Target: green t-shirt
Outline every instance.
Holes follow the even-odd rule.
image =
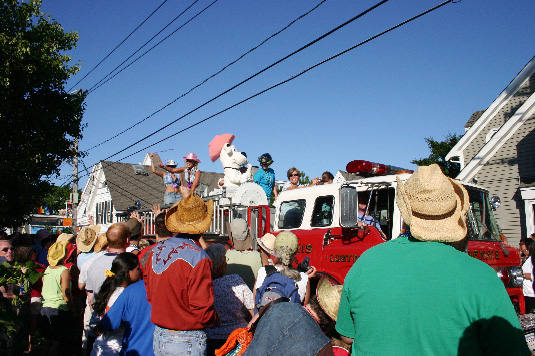
[[[63,271],[67,269],[64,265],[54,269],[49,266],[46,269],[44,273],[43,280],[42,294],[43,300],[43,307],[48,307],[61,310],[69,310],[67,303],[64,299],[61,286],[61,275]]]
[[[346,276],[337,319],[336,329],[340,334],[354,339],[352,355],[408,355],[471,355],[531,355],[514,309],[502,282],[490,266],[442,243],[419,241],[411,237],[402,236],[396,239],[374,247],[366,251],[357,261]]]
[[[262,267],[261,254],[257,251],[245,251],[229,250],[226,252],[227,266],[227,275],[234,274],[238,274],[245,282],[250,289],[253,290],[258,271]]]

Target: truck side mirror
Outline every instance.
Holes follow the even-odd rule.
[[[342,186],[340,192],[341,226],[346,227],[352,227],[357,226],[358,222],[358,214],[357,195],[357,191],[355,187],[351,186]]]

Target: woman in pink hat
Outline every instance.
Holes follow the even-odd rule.
[[[166,166],[161,163],[158,165],[162,168],[171,173],[184,173],[184,178],[182,184],[188,188],[193,194],[200,183],[201,177],[201,172],[198,168],[198,164],[201,162],[195,153],[188,153],[187,156],[183,157],[185,160],[185,167],[172,167]]]

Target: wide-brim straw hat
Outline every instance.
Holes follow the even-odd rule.
[[[196,194],[191,194],[180,201],[167,210],[165,222],[168,230],[175,233],[196,234],[201,234],[209,229],[212,219],[214,208],[213,200],[205,201]]]
[[[257,237],[257,242],[260,247],[271,255],[275,254],[274,253],[274,248],[276,237],[276,236],[270,233],[268,233],[261,237],[261,238]]]
[[[61,233],[56,240],[56,242],[65,241],[70,241],[73,236],[74,236],[73,234]]]
[[[336,321],[343,287],[343,285],[333,285],[329,279],[324,277],[319,281],[316,293],[319,304],[322,309],[331,319]]]
[[[91,226],[86,226],[81,229],[77,236],[76,241],[77,246],[80,251],[85,252],[89,252],[94,245],[97,239],[101,227],[98,225],[89,225]]]
[[[398,207],[405,223],[410,226],[411,235],[415,238],[422,241],[453,242],[462,240],[467,235],[466,214],[469,208],[469,197],[465,188],[458,182],[445,176],[437,164],[419,167],[413,175],[404,183],[396,176],[398,186],[396,197]]]
[[[99,235],[97,241],[94,246],[94,251],[98,253],[106,248],[108,244],[106,233],[103,233]]]
[[[64,240],[62,241],[56,242],[48,248],[47,261],[48,261],[50,266],[56,266],[60,260],[61,260],[66,256],[67,250],[66,252],[66,247],[69,243],[68,241]]]

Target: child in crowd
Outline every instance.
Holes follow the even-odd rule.
[[[99,292],[96,296],[93,305],[93,310],[99,315],[103,316],[110,308],[125,288],[141,279],[141,272],[138,259],[133,253],[125,252],[118,255],[113,261],[111,269],[106,271],[106,278]],[[93,345],[91,356],[114,355],[118,355],[121,351],[124,328],[122,327],[114,331],[98,336]],[[100,334],[99,330],[94,331]]]
[[[72,350],[71,343],[72,339],[74,302],[71,292],[69,270],[64,265],[64,261],[74,251],[74,246],[67,241],[63,240],[55,243],[49,247],[47,258],[49,265],[44,272],[42,292],[43,303],[41,311],[43,324],[42,332],[47,341],[43,355],[72,355]]]

